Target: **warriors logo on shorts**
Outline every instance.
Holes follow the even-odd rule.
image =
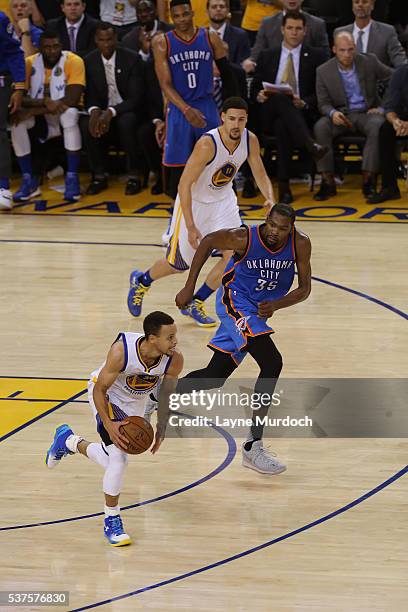
[[[158,384],[159,376],[152,375],[146,374],[137,374],[132,376],[128,376],[126,379],[126,385],[131,391],[141,393],[146,393],[150,391]]]
[[[219,169],[213,174],[212,178],[212,182],[213,186],[220,188],[225,186],[227,184],[232,181],[237,171],[237,166],[231,162],[227,162]]]

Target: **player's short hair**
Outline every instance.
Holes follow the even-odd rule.
[[[44,40],[55,39],[55,38],[59,40],[61,43],[59,35],[55,30],[49,29],[45,29],[41,34],[39,38],[40,43],[44,41]]]
[[[99,31],[105,31],[112,30],[116,36],[116,31],[114,26],[110,23],[105,21],[98,21],[95,30],[95,34]]]
[[[169,315],[163,312],[159,311],[155,311],[145,316],[143,323],[143,328],[145,337],[147,338],[151,335],[159,335],[161,327],[164,325],[169,325],[174,324],[174,319]]]
[[[269,213],[268,218],[272,216],[273,212],[290,218],[292,226],[295,221],[296,215],[296,213],[293,207],[288,204],[280,203],[276,203],[272,208]]]
[[[189,0],[171,0],[170,3],[170,10],[175,7],[177,6],[186,4],[190,6],[191,9],[191,1]]]
[[[235,96],[236,97],[230,97],[228,98],[223,102],[222,109],[221,109],[223,113],[227,112],[230,108],[236,109],[240,109],[245,110],[248,114],[248,105],[247,103],[243,98]]]
[[[306,20],[305,14],[303,12],[295,11],[287,11],[284,15],[282,21],[282,27],[284,27],[285,26],[288,19],[294,19],[292,20],[302,21],[304,28],[307,25]]]

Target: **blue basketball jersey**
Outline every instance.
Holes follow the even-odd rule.
[[[170,31],[165,34],[167,42],[168,56],[168,62],[171,74],[173,86],[182,98],[187,102],[192,102],[196,100],[212,96],[213,90],[213,51],[209,39],[207,30],[204,28],[198,28],[193,38],[189,41],[185,41],[178,36],[174,30]]]
[[[251,306],[251,311],[255,313],[260,302],[275,300],[285,296],[289,291],[293,282],[295,272],[294,227],[285,245],[279,251],[271,251],[262,240],[258,226],[249,226],[248,231],[248,244],[246,252],[241,259],[232,257],[225,270],[222,282],[223,286],[223,294],[221,298],[224,312],[232,309],[239,312],[243,308]]]

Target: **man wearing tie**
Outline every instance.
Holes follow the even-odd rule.
[[[83,57],[95,48],[94,38],[97,21],[85,13],[86,5],[82,0],[64,0],[61,4],[61,10],[65,16],[47,21],[47,28],[57,32],[62,44],[63,50],[71,51]]]
[[[388,24],[373,20],[371,16],[374,10],[375,0],[353,0],[352,5],[352,9],[355,16],[355,23],[336,29],[334,35],[341,31],[349,31],[353,36],[356,46],[357,53],[374,53],[382,63],[395,68],[406,63],[407,59],[406,54],[399,40],[396,32],[393,26]]]
[[[85,95],[85,106],[90,116],[81,117],[81,127],[93,178],[87,190],[87,195],[95,195],[107,188],[105,153],[110,142],[115,142],[126,152],[128,179],[125,191],[125,195],[134,195],[141,190],[140,174],[141,156],[137,144],[137,130],[145,119],[145,114],[142,107],[145,85],[143,61],[137,53],[127,48],[118,47],[117,34],[112,24],[100,22],[97,27],[95,38],[97,49],[86,57],[85,61],[87,84]]]
[[[310,130],[318,117],[315,89],[316,68],[326,61],[326,51],[304,45],[306,30],[305,26],[306,20],[303,13],[288,11],[283,18],[282,25],[283,41],[281,47],[262,51],[259,57],[253,83],[253,94],[260,106],[261,124],[258,131],[277,137],[277,174],[279,185],[279,201],[288,204],[294,200],[289,187],[291,157],[294,148],[306,148],[315,160],[327,153],[327,148],[321,147],[313,141]],[[262,85],[264,81],[278,85],[276,90],[265,90]],[[277,89],[283,85],[289,86],[287,92]]]

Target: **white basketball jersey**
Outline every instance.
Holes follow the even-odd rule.
[[[121,332],[118,336],[117,340],[121,339],[124,345],[125,361],[123,369],[107,392],[108,398],[112,412],[110,416],[121,419],[128,415],[139,415],[141,411],[141,404],[144,405],[149,395],[156,387],[168,368],[171,357],[163,355],[150,367],[146,366],[141,356],[140,347],[144,335],[139,333]],[[91,374],[91,381],[95,383],[100,372],[105,362],[96,371]]]
[[[197,180],[192,187],[192,200],[204,203],[211,203],[223,200],[231,195],[235,195],[233,191],[232,182],[241,165],[245,162],[249,154],[249,134],[246,128],[244,130],[241,139],[236,149],[231,154],[223,141],[219,129],[217,128],[206,132],[205,136],[212,138],[215,146],[215,154],[213,158],[206,166]]]

